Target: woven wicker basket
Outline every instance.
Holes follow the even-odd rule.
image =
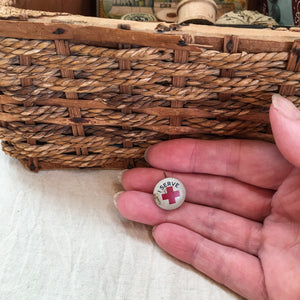
[[[7,6],[0,6],[0,135],[3,151],[18,159],[31,170],[58,168],[126,168],[145,165],[142,155],[148,146],[169,138],[187,137],[211,139],[229,137],[272,141],[268,112],[273,93],[281,93],[299,106],[300,67],[300,33],[298,28],[280,30],[221,27],[201,25],[178,26],[155,23],[143,23],[120,20],[111,20],[42,12],[26,11]]]

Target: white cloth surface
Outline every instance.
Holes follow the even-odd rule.
[[[0,299],[11,300],[63,300],[134,299],[168,300],[219,299],[225,300],[240,299],[234,294],[217,284],[187,265],[176,260],[157,247],[151,235],[151,227],[125,220],[118,212],[113,203],[113,194],[121,189],[117,178],[120,171],[106,170],[67,170],[41,171],[36,174],[25,169],[16,159],[8,157],[0,150]]]

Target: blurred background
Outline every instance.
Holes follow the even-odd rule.
[[[272,17],[281,25],[300,25],[300,0],[214,0],[218,6],[217,16],[219,17],[225,13],[234,10],[255,10]],[[16,6],[21,8],[41,10],[63,12],[68,12],[74,14],[79,14],[89,16],[114,17],[119,17],[117,16],[109,16],[109,10],[113,4],[117,2],[117,0],[42,0],[16,0]],[[126,7],[130,6],[132,11],[134,10],[133,6],[143,7],[148,6],[149,1],[141,0],[134,1],[134,5],[131,0],[120,0],[118,5],[119,7],[123,6],[124,12]],[[151,2],[154,7],[159,2],[159,6],[165,8],[175,6],[181,1],[179,0],[153,0]]]

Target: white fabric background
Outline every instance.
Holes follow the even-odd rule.
[[[151,228],[126,220],[120,216],[113,204],[113,195],[120,189],[117,178],[119,171],[103,170],[74,170],[42,171],[37,174],[28,171],[16,160],[5,155],[0,150],[0,299],[11,300],[55,300],[134,299],[169,300],[218,299],[238,299],[236,295],[216,284],[195,270],[173,258],[158,248],[151,236]]]

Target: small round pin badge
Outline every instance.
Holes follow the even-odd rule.
[[[153,193],[155,203],[161,208],[165,210],[171,210],[179,208],[183,203],[185,200],[186,195],[186,191],[184,186],[182,182],[175,178],[165,177],[167,178],[165,178],[158,182],[154,188]]]

